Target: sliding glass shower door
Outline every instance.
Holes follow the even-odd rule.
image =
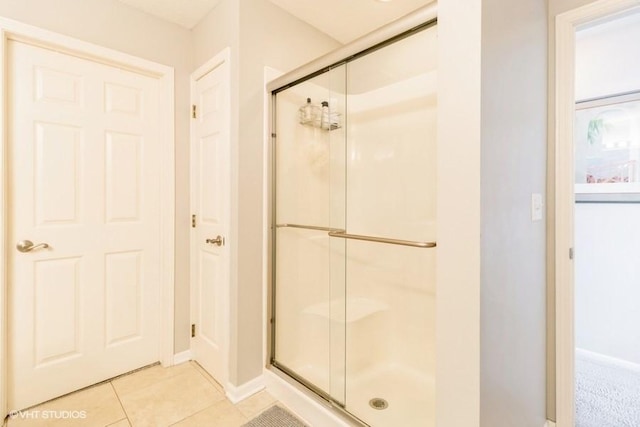
[[[345,106],[346,65],[341,65],[279,93],[276,99],[275,125],[278,142],[274,153],[275,207],[274,218],[275,286],[273,290],[275,309],[275,359],[279,368],[300,379],[322,396],[344,403],[344,369],[345,335],[343,324],[345,309],[345,295],[344,242],[331,239],[327,233],[345,228],[345,131],[343,123]]]
[[[427,26],[350,58],[299,83],[274,92],[274,248],[272,364],[365,424],[376,427],[415,426],[434,426],[436,199],[436,128],[437,108],[436,25]]]

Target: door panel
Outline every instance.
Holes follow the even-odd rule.
[[[48,225],[66,223],[76,223],[80,220],[79,213],[79,188],[81,184],[78,173],[81,165],[80,152],[83,148],[83,134],[81,128],[60,124],[36,122],[35,151],[35,157],[36,162],[35,171],[36,177],[35,200],[37,224],[42,225]]]
[[[141,328],[143,275],[141,268],[143,256],[141,251],[120,252],[105,254],[106,306],[105,320],[106,324],[106,335],[105,346],[110,347],[116,346],[131,340],[140,338],[143,332]]]
[[[112,132],[107,132],[106,137],[106,223],[139,221],[141,191],[140,187],[142,170],[141,157],[142,138],[138,135],[130,135]]]
[[[82,264],[82,257],[41,261],[34,263],[34,294],[33,299],[35,306],[35,340],[34,344],[36,368],[49,364],[78,356],[82,353],[82,345],[80,332],[83,320],[80,315],[80,268]]]
[[[11,41],[8,49],[9,115],[8,120],[9,244],[24,240],[49,244],[29,252],[9,251],[9,403],[11,410],[27,407],[157,361],[159,357],[158,335],[159,303],[159,206],[158,80],[59,52]]]
[[[200,203],[200,220],[202,225],[217,226],[222,226],[222,221],[221,213],[223,207],[219,199],[221,192],[219,175],[220,169],[224,165],[220,163],[220,156],[218,152],[220,149],[220,133],[216,133],[202,137],[199,142],[199,156],[200,186],[201,190],[199,195]]]
[[[222,281],[221,260],[219,255],[208,253],[203,251],[201,254],[200,266],[201,264],[201,273],[200,277],[208,280],[202,280],[200,284],[200,292],[199,299],[206,301],[208,306],[213,307],[213,310],[201,310],[199,318],[200,330],[201,339],[205,340],[208,345],[217,348],[221,348],[223,344],[221,334],[222,326],[218,318],[218,314],[223,307],[220,304],[221,299],[219,282]]]

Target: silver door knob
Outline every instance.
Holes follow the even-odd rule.
[[[215,239],[206,239],[206,243],[209,244],[214,244],[218,246],[220,246],[224,245],[225,241],[225,240],[222,236],[218,235]]]
[[[42,243],[36,244],[29,240],[22,240],[17,243],[16,247],[19,252],[24,252],[22,253],[30,252],[36,249],[43,248],[47,248],[50,246],[46,243]]]

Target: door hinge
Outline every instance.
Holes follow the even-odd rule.
[[[191,337],[195,337],[196,335],[196,326],[197,325],[193,324],[191,326]]]
[[[192,228],[195,228],[196,226],[196,216],[194,213],[191,217],[191,224]]]
[[[191,114],[192,118],[197,118],[197,109],[196,105],[192,105]]]
[[[569,259],[573,260],[574,258],[574,248],[572,247],[573,248],[569,248]]]

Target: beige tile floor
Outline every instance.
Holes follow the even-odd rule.
[[[168,368],[157,365],[60,398],[30,409],[8,420],[7,427],[74,427],[78,426],[97,427],[162,427],[166,426],[193,427],[209,426],[222,427],[239,427],[276,403],[275,399],[264,390],[235,405],[225,398],[222,387],[193,361]],[[54,419],[64,413],[75,415],[74,419]]]

